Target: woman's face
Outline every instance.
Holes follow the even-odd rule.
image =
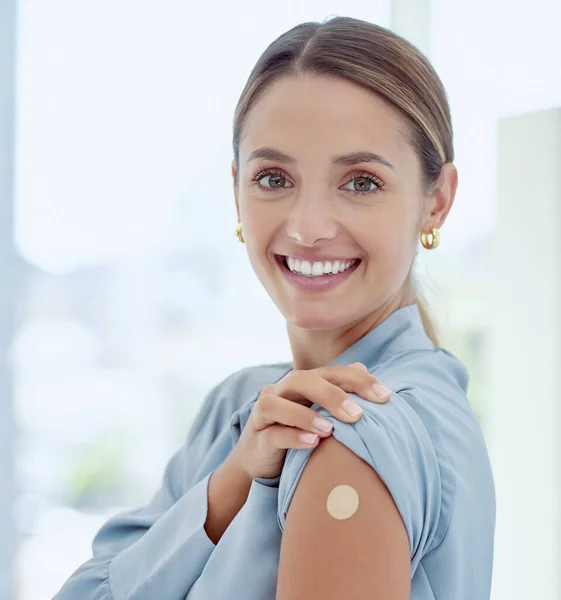
[[[259,279],[289,324],[306,329],[325,329],[342,326],[365,319],[375,311],[398,300],[410,269],[423,222],[420,164],[414,151],[403,139],[404,126],[397,115],[372,93],[344,80],[315,76],[289,76],[274,82],[248,113],[239,149],[238,186],[235,190],[236,204],[250,261]],[[285,256],[308,258],[311,265],[330,257],[343,260],[358,259],[348,273],[329,274],[316,278],[290,274],[284,264]],[[337,158],[354,153],[372,153],[380,158],[360,156],[355,160]]]

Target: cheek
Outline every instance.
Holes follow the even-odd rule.
[[[248,218],[245,221],[243,231],[248,234],[245,235],[247,251],[250,256],[256,258],[262,258],[265,253],[268,252],[273,238],[273,224],[268,220],[261,221]]]
[[[240,210],[244,228],[248,233],[248,237],[261,240],[277,227],[282,215],[276,210],[265,200],[249,197],[242,197],[240,204]]]
[[[252,215],[246,215],[244,222],[244,226],[243,230],[248,258],[254,270],[260,278],[268,272],[270,268],[267,258],[267,254],[272,252],[272,242],[274,238],[275,224],[269,219],[261,220]]]
[[[410,264],[414,253],[415,247],[411,232],[403,226],[402,221],[397,225],[388,225],[373,232],[365,248],[368,256],[368,262],[378,270],[383,276],[401,278],[401,275],[409,270]]]

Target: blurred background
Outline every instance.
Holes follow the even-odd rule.
[[[91,555],[92,536],[110,515],[148,500],[160,483],[166,461],[181,444],[205,394],[225,376],[248,365],[291,360],[283,320],[254,275],[243,246],[235,240],[236,217],[230,169],[232,117],[235,105],[255,60],[273,39],[299,22],[341,15],[361,18],[391,28],[417,45],[431,60],[447,88],[453,117],[459,188],[437,252],[420,251],[419,271],[446,347],[465,363],[471,375],[469,397],[481,421],[491,455],[498,493],[493,600],[560,600],[561,523],[560,514],[561,220],[561,40],[558,33],[561,11],[559,0],[535,0],[532,4],[502,0],[287,0],[281,5],[248,0],[215,4],[162,0],[0,0],[0,345],[4,358],[0,366],[0,600],[51,599],[71,573]]]

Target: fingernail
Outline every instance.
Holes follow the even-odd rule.
[[[301,440],[305,442],[306,443],[313,444],[317,441],[318,437],[316,434],[306,433],[304,433],[300,435]]]
[[[315,419],[314,417],[313,423],[314,427],[318,429],[323,431],[328,432],[331,430],[333,424],[329,421],[320,417],[316,417]]]
[[[354,417],[362,413],[361,407],[355,402],[349,398],[346,398],[343,403],[343,408],[349,415]]]
[[[390,390],[379,382],[376,382],[372,387],[373,390],[376,395],[382,399],[384,399],[389,396],[391,395],[391,390]]]

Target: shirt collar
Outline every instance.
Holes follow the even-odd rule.
[[[422,349],[434,349],[434,344],[425,332],[418,305],[414,303],[397,309],[384,320],[345,350],[328,364],[331,365],[346,365],[356,362],[362,362],[369,368],[402,351]]]

